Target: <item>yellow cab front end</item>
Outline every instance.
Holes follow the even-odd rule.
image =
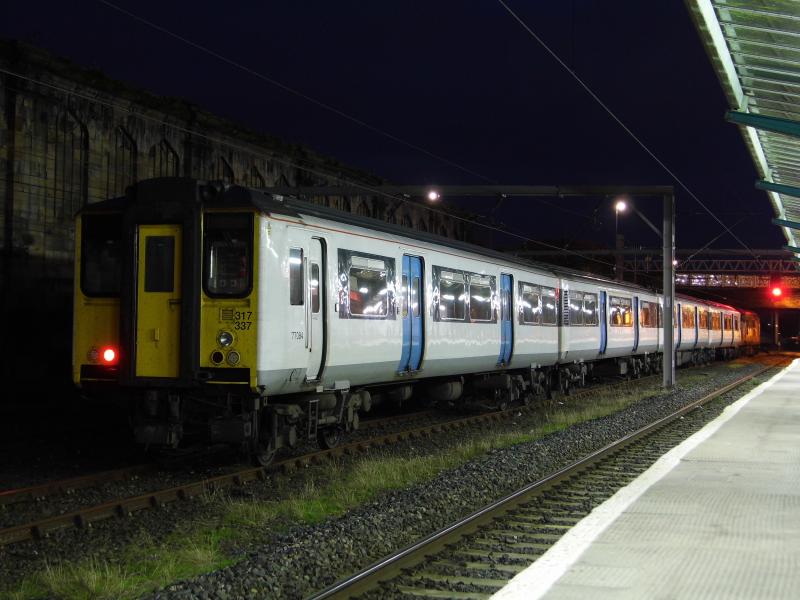
[[[253,445],[258,433],[259,396],[256,389],[257,287],[258,241],[257,210],[243,198],[241,202],[222,202],[221,186],[184,178],[146,180],[130,188],[126,197],[91,205],[77,216],[74,313],[73,376],[75,383],[90,391],[103,388],[130,402],[135,439],[142,444],[174,447],[185,438],[210,438],[215,441]]]
[[[77,215],[75,227],[75,267],[74,271],[72,375],[74,383],[91,389],[119,383],[119,347],[121,240],[121,225],[122,217],[118,201],[102,209]]]

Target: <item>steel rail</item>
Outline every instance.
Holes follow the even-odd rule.
[[[138,464],[117,469],[102,471],[74,477],[48,481],[23,487],[0,490],[0,505],[8,505],[29,500],[34,500],[87,488],[103,483],[125,480],[133,476],[158,470],[162,465],[157,462]],[[381,427],[396,421],[406,419],[411,420],[430,415],[436,411],[427,410],[403,415],[365,420],[361,422],[360,429],[366,430]],[[197,458],[193,453],[187,458]]]
[[[441,548],[454,542],[477,529],[483,523],[507,512],[530,496],[554,485],[638,440],[651,434],[685,414],[707,403],[788,360],[783,358],[711,393],[650,424],[643,427],[605,446],[545,477],[532,483],[404,548],[377,561],[351,576],[338,582],[311,596],[309,600],[324,600],[336,597],[351,597],[373,588],[382,581],[392,579],[400,572],[421,562]]]
[[[56,480],[19,488],[0,490],[0,505],[8,505],[26,500],[37,499],[93,486],[99,483],[122,480],[154,469],[156,465],[146,464],[140,464],[129,467],[93,473],[76,477]]]
[[[268,467],[252,467],[139,495],[111,501],[0,530],[0,546],[28,540],[34,540],[46,537],[53,531],[72,527],[83,528],[90,527],[93,522],[111,518],[128,516],[137,511],[162,506],[175,501],[189,499],[210,489],[221,489],[245,484],[251,481],[265,479],[269,473],[278,470],[288,473],[311,464],[320,464],[330,459],[346,455],[352,455],[410,439],[417,438],[482,422],[497,421],[512,417],[519,407],[502,412],[488,413],[429,425],[405,431],[389,433],[373,438],[357,441],[334,448],[279,460]]]

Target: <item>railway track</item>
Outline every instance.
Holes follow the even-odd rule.
[[[371,438],[354,441],[329,450],[322,450],[278,460],[268,467],[247,467],[219,475],[84,507],[13,526],[0,529],[0,546],[48,537],[53,532],[69,528],[90,528],[93,523],[107,519],[127,517],[138,511],[161,507],[167,504],[192,498],[207,491],[245,485],[249,482],[265,479],[274,471],[289,473],[309,465],[322,463],[342,456],[363,453],[371,449],[489,422],[498,422],[516,417],[522,412],[529,413],[539,409],[536,403],[526,406],[515,406],[503,411],[487,412],[379,435]],[[145,464],[22,488],[0,492],[0,505],[35,499],[114,481],[119,481],[153,470],[154,466]],[[635,380],[627,380],[579,389],[568,396],[573,400],[596,393],[598,389],[611,390],[637,385],[660,376],[655,375]],[[423,418],[437,412],[428,411],[365,421],[362,428],[369,430],[389,425],[393,421]]]
[[[16,488],[0,490],[0,506],[17,504],[21,502],[41,500],[45,498],[97,486],[108,482],[123,481],[149,473],[153,473],[165,467],[173,468],[188,457],[175,457],[168,460],[137,464],[116,469],[97,472],[70,478],[48,481],[38,484]],[[361,423],[360,430],[369,430],[387,426],[396,421],[406,420],[411,421],[422,420],[436,414],[435,410],[425,410],[420,412],[375,419],[366,420]],[[189,459],[195,460],[200,457],[208,456],[210,452],[188,454]]]
[[[313,600],[360,597],[373,598],[408,598],[415,597],[476,599],[488,597],[506,585],[508,581],[535,561],[567,531],[600,504],[634,479],[671,448],[691,434],[683,416],[769,370],[787,362],[782,359],[719,389],[714,392],[548,476],[527,486],[408,547],[377,562],[313,596]]]

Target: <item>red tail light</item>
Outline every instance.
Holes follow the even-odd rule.
[[[116,357],[116,351],[112,348],[105,348],[102,353],[103,360],[107,363],[111,363],[115,361]]]

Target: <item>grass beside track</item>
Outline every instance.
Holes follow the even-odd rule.
[[[135,598],[176,581],[231,565],[245,557],[241,549],[269,539],[270,532],[283,531],[296,525],[312,524],[343,513],[384,493],[428,481],[444,470],[457,467],[489,451],[539,439],[576,424],[612,414],[641,399],[659,393],[660,381],[649,380],[639,386],[604,390],[574,399],[567,396],[551,403],[533,426],[530,417],[504,423],[505,431],[474,432],[466,441],[455,442],[425,454],[390,456],[391,450],[369,454],[313,467],[292,475],[276,475],[272,482],[281,500],[241,499],[223,492],[206,494],[195,501],[212,504],[216,517],[199,522],[187,520],[166,537],[158,540],[144,534],[117,553],[113,559],[92,558],[60,564],[49,564],[11,588],[0,588],[0,596],[16,600],[46,597],[85,599]],[[704,369],[678,373],[678,386],[689,386],[708,377]],[[737,361],[722,365],[728,368],[739,368],[744,364]]]

